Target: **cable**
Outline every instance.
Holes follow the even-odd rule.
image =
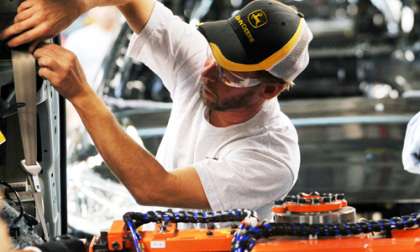
[[[391,230],[398,229],[411,228],[415,226],[420,226],[420,211],[409,215],[387,219],[383,219],[378,221],[367,221],[355,223],[333,224],[280,223],[263,223],[257,226],[253,226],[243,223],[241,224],[239,229],[235,234],[232,243],[232,252],[240,252],[251,251],[255,245],[257,240],[261,238],[267,238],[273,236],[309,236],[309,235],[322,237],[341,236],[347,236],[372,233],[373,232],[390,232]]]
[[[237,209],[236,210],[222,211],[181,211],[175,212],[171,210],[165,211],[150,211],[146,213],[142,213],[130,212],[124,215],[134,220],[134,224],[136,228],[140,226],[145,224],[154,222],[155,223],[204,223],[225,222],[239,222],[249,216],[255,216],[255,212],[249,210]]]
[[[14,193],[18,202],[19,212],[19,216],[14,219],[12,223],[14,225],[16,225],[22,218],[24,214],[23,206],[20,198],[16,190],[8,183],[2,180],[0,180],[0,184],[5,186],[11,191]]]
[[[142,252],[142,248],[140,246],[140,242],[141,238],[136,229],[133,222],[130,214],[128,213],[123,216],[123,219],[125,223],[129,229],[133,241],[133,245],[135,249],[136,252]]]
[[[144,213],[129,212],[123,215],[123,219],[131,235],[136,252],[142,252],[140,245],[141,238],[136,229],[141,226],[148,223],[204,223],[227,222],[239,222],[250,216],[255,216],[255,212],[247,210],[237,209],[238,210],[222,211],[181,211],[175,212],[171,210],[165,211],[151,211]]]

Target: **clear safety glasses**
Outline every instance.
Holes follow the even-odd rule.
[[[223,83],[231,87],[240,88],[244,88],[253,87],[259,85],[262,81],[258,78],[256,78],[244,77],[239,74],[229,71],[224,69],[215,62],[215,67],[217,68],[218,74],[218,78],[223,81]]]
[[[218,65],[211,53],[208,56],[208,61],[206,64],[207,66],[214,67],[217,69],[217,76],[222,82],[228,86],[238,88],[244,88],[253,87],[258,85],[262,82],[259,78],[245,77],[240,75],[242,74],[235,73],[231,71],[223,69],[220,65]]]

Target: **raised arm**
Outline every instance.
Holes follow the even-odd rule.
[[[49,44],[37,49],[34,53],[40,67],[39,76],[49,80],[56,90],[73,104],[94,142],[96,147],[107,164],[140,204],[149,205],[190,208],[210,208],[198,175],[193,168],[178,169],[173,172],[167,172],[153,156],[134,141],[124,132],[110,111],[88,84],[76,56],[71,52],[55,44]]]
[[[95,7],[113,5],[119,8],[127,20],[131,28],[136,32],[140,32],[150,17],[154,4],[154,0],[75,0],[71,1],[67,0],[25,0],[19,5],[15,19],[13,24],[0,33],[0,40],[11,39],[7,44],[11,47],[15,47],[24,44],[43,40],[55,36],[69,26],[74,20],[87,11]]]

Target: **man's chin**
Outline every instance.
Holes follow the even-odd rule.
[[[230,107],[213,101],[214,100],[207,99],[206,96],[201,93],[201,99],[204,105],[209,109],[213,111],[224,112],[230,109]]]
[[[207,103],[209,104],[204,103],[204,104],[207,108],[208,109],[209,109],[213,111],[221,112],[225,112],[225,111],[229,110],[229,108],[223,107],[218,104],[212,103]]]

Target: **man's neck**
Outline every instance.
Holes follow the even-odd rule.
[[[227,127],[238,124],[243,123],[249,120],[255,116],[262,108],[263,103],[255,106],[244,108],[236,109],[225,111],[218,111],[210,109],[209,108],[208,115],[208,120],[213,126],[218,127]]]

